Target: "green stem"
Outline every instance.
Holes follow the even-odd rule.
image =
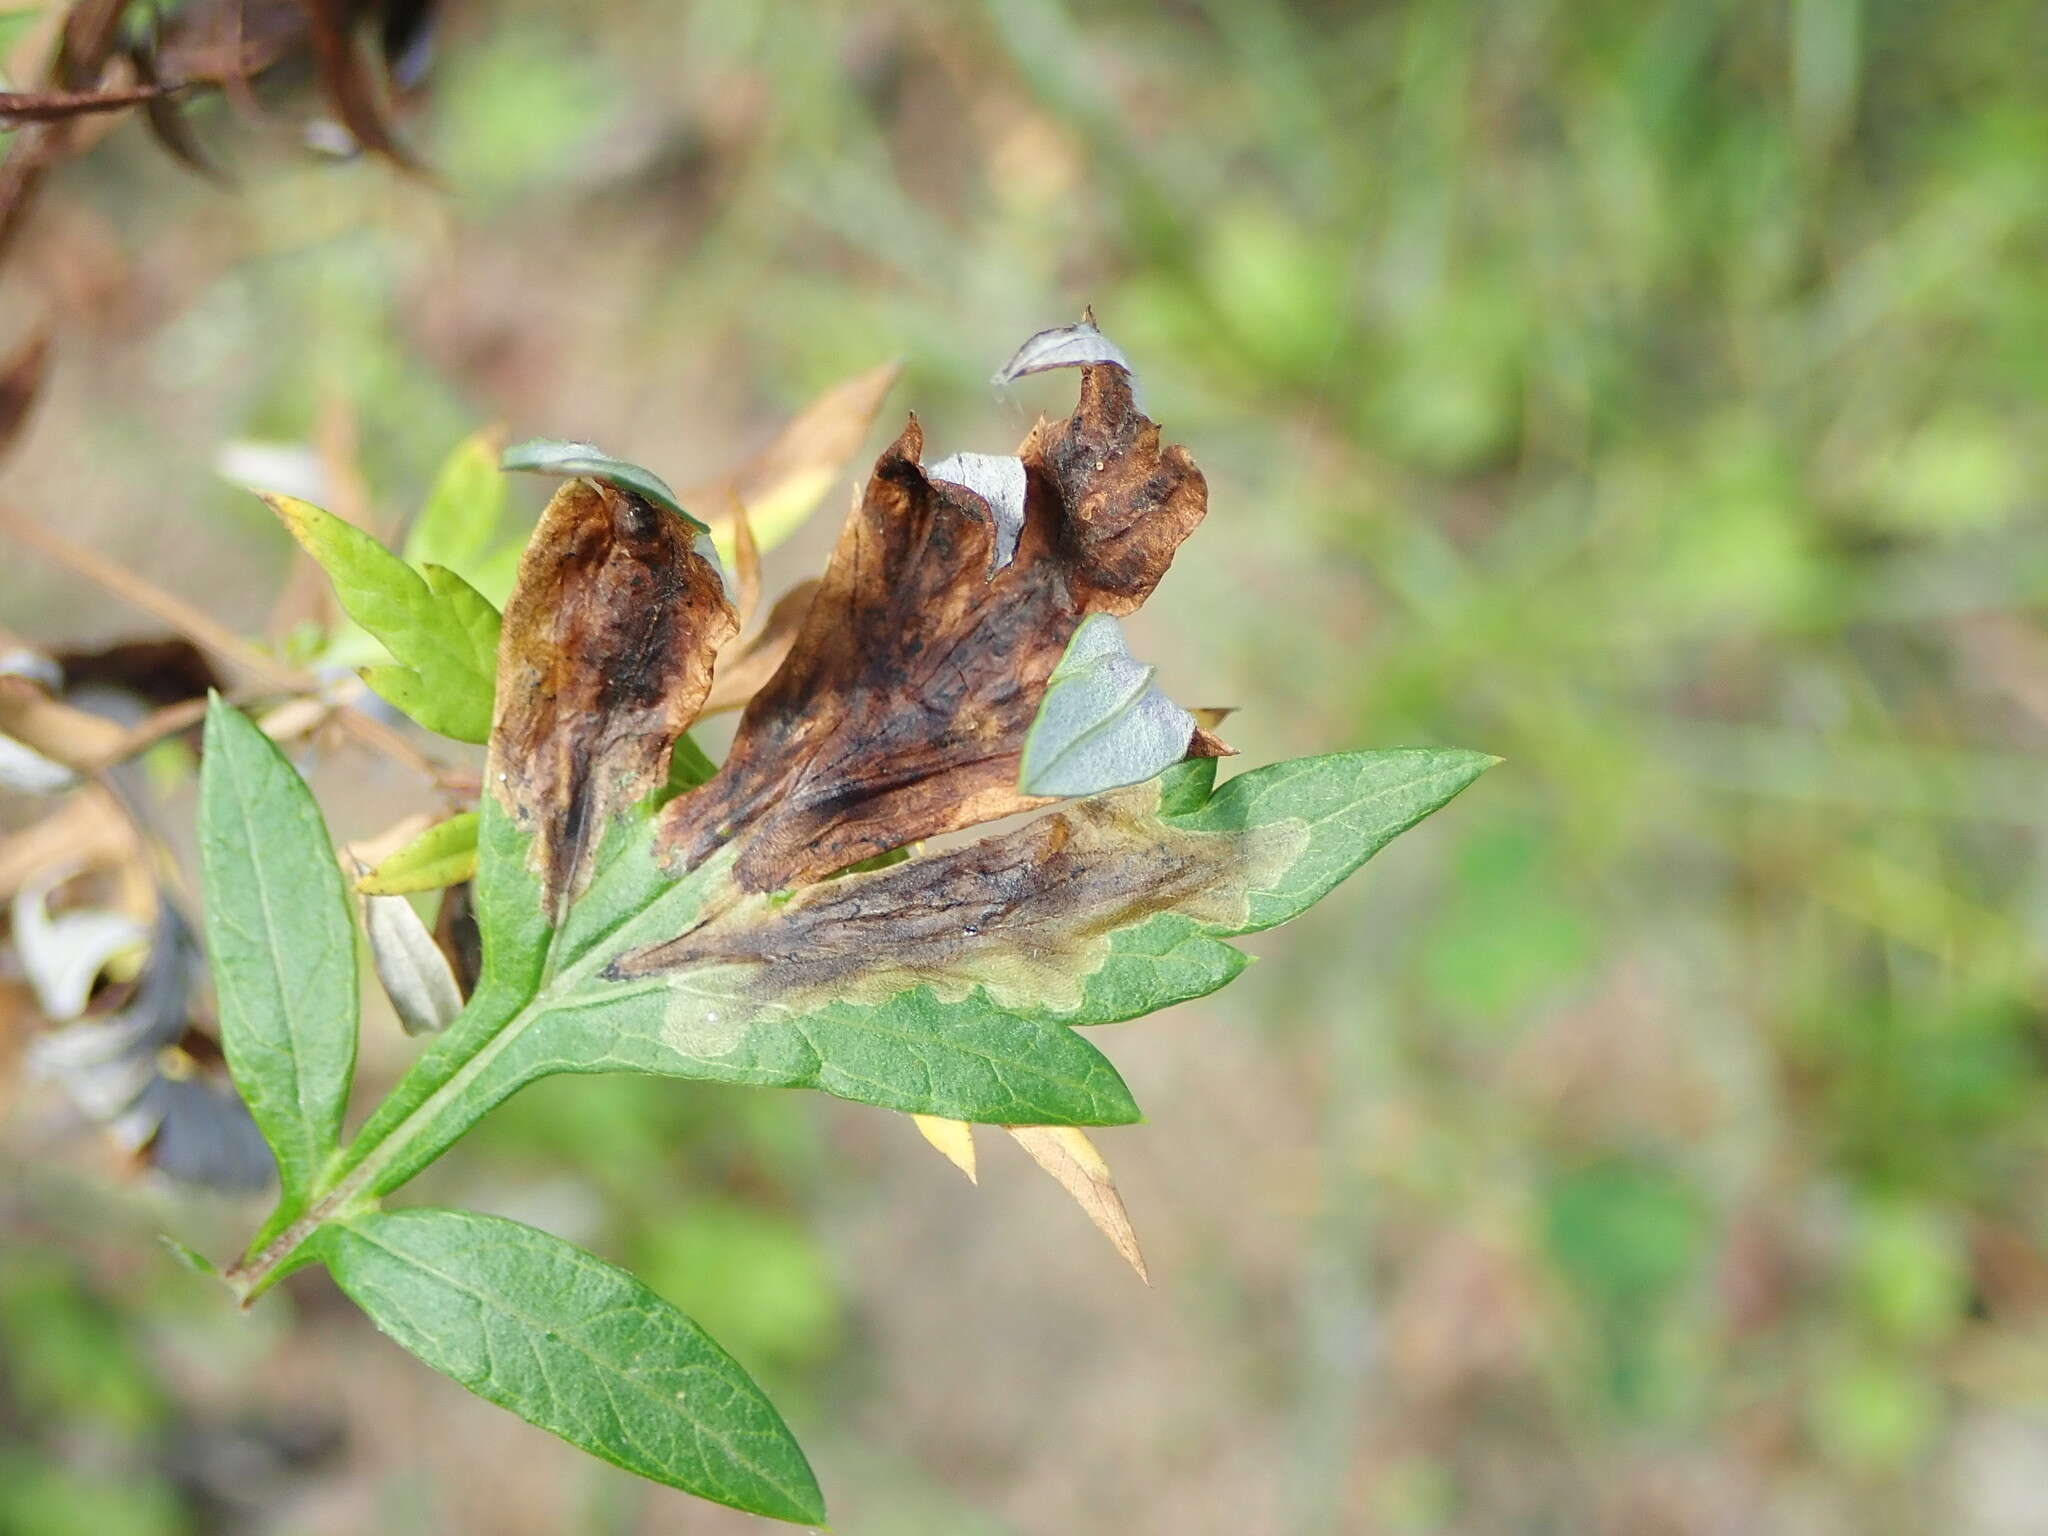
[[[500,1024],[492,1025],[489,1017],[509,1002],[487,977],[463,1017],[452,1025],[443,1050],[427,1054],[397,1083],[297,1218],[223,1274],[244,1307],[295,1265],[292,1259],[324,1225],[357,1213],[397,1188],[443,1153],[475,1120],[530,1079],[524,1075],[495,1085],[497,1091],[450,1133],[444,1130],[449,1111],[462,1104],[480,1078],[540,1019],[564,1003],[611,960],[640,941],[649,929],[674,927],[677,906],[693,903],[721,861],[712,861],[604,933],[592,937],[575,958],[557,970],[559,930],[550,931],[540,963],[541,982]],[[386,1109],[418,1092],[422,1081],[438,1078],[413,1107],[379,1131]],[[386,1177],[423,1141],[430,1143],[426,1156],[389,1183]],[[449,1058],[465,1035],[465,1022],[482,1035],[451,1064]],[[435,1134],[444,1136],[441,1146],[430,1145]]]

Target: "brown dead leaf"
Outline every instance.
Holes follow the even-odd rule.
[[[1011,830],[849,879],[817,881],[791,893],[737,901],[676,938],[622,955],[610,969],[615,976],[635,977],[709,966],[745,966],[750,1007],[798,1012],[832,999],[867,1004],[918,984],[955,999],[980,986],[997,1007],[1065,1012],[1081,1005],[1084,980],[1104,964],[1112,933],[1170,908],[1225,929],[1243,925],[1248,915],[1246,891],[1278,877],[1300,854],[1309,833],[1295,821],[1232,832],[1175,828],[1158,818],[1159,787],[1146,784],[1070,803]]]
[[[1133,1228],[1108,1166],[1087,1136],[1080,1128],[1067,1126],[1043,1127],[1007,1126],[1003,1128],[1069,1194],[1145,1283],[1149,1284],[1148,1271]]]
[[[635,494],[581,479],[565,483],[551,500],[520,563],[518,581],[504,616],[487,781],[520,823],[534,832],[534,860],[548,910],[558,917],[585,877],[584,853],[616,811],[651,791],[665,779],[671,745],[694,718],[710,687],[714,655],[737,627],[717,569],[694,549],[691,526]]]
[[[991,577],[996,527],[985,502],[963,486],[933,483],[921,469],[922,433],[914,418],[878,463],[784,664],[749,704],[720,775],[666,811],[661,841],[672,863],[689,868],[732,837],[744,835],[735,874],[743,888],[764,892],[802,883],[906,843],[1043,804],[1017,792],[1018,754],[1049,675],[1081,618],[1090,612],[1127,613],[1144,601],[1206,509],[1206,483],[1183,448],[1161,445],[1158,428],[1135,407],[1128,373],[1115,366],[1084,368],[1080,404],[1067,422],[1038,424],[1021,449],[1030,489],[1015,557]]]
[[[58,50],[51,74],[53,84],[79,91],[95,83],[118,45],[121,22],[128,7],[128,0],[76,0],[64,15]]]
[[[177,82],[245,86],[251,78],[306,50],[312,37],[312,18],[299,0],[195,0],[172,13],[163,24],[154,53],[154,65],[163,78]]]
[[[685,489],[681,504],[694,508],[746,508],[763,543],[775,545],[813,509],[871,430],[883,400],[901,372],[899,363],[891,361],[846,379],[811,401],[761,452],[720,478]],[[712,519],[713,531],[723,542],[730,528],[730,513]]]
[[[975,1148],[971,1125],[966,1122],[947,1119],[941,1117],[912,1113],[909,1117],[925,1140],[964,1174],[971,1183],[978,1183]]]
[[[69,796],[40,819],[0,840],[0,901],[10,901],[24,883],[46,870],[63,865],[84,869],[139,867],[143,847],[133,824],[105,789],[88,785],[78,793]]]
[[[750,624],[759,604],[762,590],[761,558],[751,519],[743,505],[735,505],[733,516],[734,573],[737,590],[737,621],[742,628]]]
[[[45,180],[53,169],[80,149],[88,125],[82,119],[30,124],[14,133],[0,162],[0,261],[4,258],[25,226]],[[79,0],[64,12],[54,57],[43,83],[53,90],[84,91],[96,86],[116,48],[128,0]]]
[[[778,670],[788,656],[820,584],[815,580],[808,580],[792,588],[774,605],[763,628],[732,653],[721,657],[712,689],[700,711],[700,717],[744,707]]]
[[[21,433],[32,407],[40,393],[47,366],[51,339],[50,332],[46,329],[33,334],[0,368],[0,456],[9,451]]]

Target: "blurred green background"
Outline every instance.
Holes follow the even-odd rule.
[[[196,114],[242,175],[223,191],[172,168],[132,124],[61,176],[0,297],[9,326],[55,312],[63,329],[51,393],[0,495],[254,632],[288,569],[285,535],[211,467],[226,439],[306,440],[336,400],[352,404],[372,497],[393,515],[415,505],[443,451],[478,424],[597,440],[683,484],[726,468],[829,382],[894,355],[906,365],[871,447],[913,406],[935,451],[1002,451],[1072,395],[1070,374],[994,395],[985,379],[1020,338],[1092,305],[1141,370],[1148,408],[1209,474],[1211,516],[1133,632],[1179,699],[1241,706],[1228,731],[1249,762],[1351,746],[1444,743],[1496,751],[1507,764],[1289,930],[1225,993],[1103,1034],[1152,1119],[1103,1136],[1155,1272],[1147,1291],[1016,1149],[990,1142],[972,1189],[898,1118],[825,1099],[622,1079],[558,1079],[529,1090],[433,1171],[421,1193],[526,1218],[630,1263],[717,1334],[779,1397],[849,1534],[2048,1531],[2048,862],[2048,522],[2048,10],[2033,0],[1467,0],[706,4],[508,0],[453,8],[430,100],[405,126],[442,185],[301,155],[288,128]],[[417,1367],[312,1279],[243,1317],[155,1252],[159,1229],[233,1243],[250,1211],[104,1176],[104,1156],[20,1110],[0,1130],[0,1533],[742,1531],[752,1522],[613,1475]],[[50,642],[138,633],[140,619],[25,555],[0,569],[6,623]],[[405,774],[347,760],[318,778],[344,835],[372,831],[418,796]],[[838,494],[812,529],[770,559],[771,591],[817,566]],[[369,1058],[387,1076],[408,1049],[385,1029]]]

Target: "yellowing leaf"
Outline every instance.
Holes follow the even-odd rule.
[[[909,1116],[924,1139],[951,1162],[973,1183],[977,1183],[976,1154],[970,1123],[934,1116],[914,1113]]]
[[[1005,1130],[1064,1188],[1147,1285],[1150,1278],[1132,1226],[1107,1164],[1082,1129],[1068,1126],[1005,1126]]]
[[[439,565],[469,577],[500,534],[508,498],[506,482],[498,466],[500,445],[496,429],[484,429],[461,442],[443,462],[427,500],[407,538],[403,558],[416,567]]]

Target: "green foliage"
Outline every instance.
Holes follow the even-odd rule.
[[[366,895],[402,895],[437,889],[469,880],[477,865],[478,813],[465,810],[432,825],[403,847],[386,857],[368,874],[357,880],[358,889]]]
[[[2044,881],[2034,647],[2048,562],[2025,485],[2039,485],[2048,371],[2040,5],[2013,0],[1956,8],[1818,0],[1535,7],[1466,0],[1313,7],[1207,0],[1186,8],[1026,4],[834,11],[768,0],[758,7],[506,7],[450,43],[415,135],[456,197],[434,221],[356,168],[246,173],[248,245],[218,222],[148,360],[46,401],[38,455],[76,438],[135,512],[205,555],[203,591],[270,580],[228,497],[167,502],[168,465],[198,485],[207,443],[238,435],[304,440],[330,394],[353,405],[374,489],[421,487],[474,406],[572,398],[578,421],[660,434],[701,384],[699,335],[723,399],[706,431],[747,433],[912,325],[918,402],[984,412],[989,347],[1087,297],[1138,358],[1161,419],[1205,448],[1216,504],[1143,632],[1185,702],[1248,705],[1233,734],[1254,760],[1367,740],[1480,741],[1513,762],[1385,874],[1284,937],[1190,1029],[1254,1032],[1261,1061],[1181,1066],[1273,1137],[1258,1220],[1238,1219],[1236,1180],[1184,1180],[1201,1305],[1180,1315],[1193,1360],[1267,1346],[1254,1373],[1129,1368],[1110,1341],[1072,1383],[1132,1406],[1077,1452],[1072,1428],[942,1392],[904,1394],[905,1434],[954,1420],[997,1458],[845,1458],[834,1496],[889,1531],[994,1529],[974,1504],[1032,1500],[1030,1523],[1088,1529],[1110,1458],[1133,1489],[1164,1474],[1189,1501],[1250,1488],[1310,1530],[1371,1524],[1340,1501],[1363,1486],[1423,1483],[1414,1530],[1962,1527],[2027,1469],[2037,1304],[1988,1284],[1974,1243],[2004,1231],[2037,1265],[2047,1229],[2038,923]],[[1555,1183],[1605,1155],[1647,1159],[1696,1202],[1705,1232],[1661,1313],[1690,1413],[1661,1427],[1599,1392],[1595,1362],[1561,1356],[1544,1211]],[[483,1124],[573,1105],[592,1129],[649,1088],[689,1107],[638,1222],[718,1178],[757,1198],[733,1121],[844,1125],[798,1100],[624,1077],[543,1084]],[[1929,1209],[1977,1287],[1959,1334],[1893,1333],[1864,1311],[1869,1206]],[[862,1141],[802,1186],[873,1268],[846,1281],[879,1330],[912,1326],[949,1224],[915,1228],[886,1256],[853,1217],[876,1198]],[[169,175],[98,183],[80,166],[104,239],[175,278],[174,219],[218,220],[220,193]],[[1874,1380],[1932,1415],[1903,1460],[1846,1461],[1822,1411],[1864,1399],[1839,1330],[1882,1334]],[[1182,1414],[1272,1442],[1260,1464],[1186,1458],[1148,1387]],[[68,622],[71,590],[16,570],[9,627]],[[1412,1320],[1427,1339],[1485,1341],[1492,1374],[1444,1380],[1441,1350],[1401,1348]],[[1495,1291],[1438,1283],[1440,1254],[1481,1244],[1506,1273]],[[1397,1339],[1361,1378],[1340,1321],[1384,1308]],[[956,108],[966,60],[999,130],[922,138]],[[495,1139],[453,1158],[496,1187],[540,1157]],[[998,1374],[1043,1354],[1037,1333],[1004,1325],[980,1341]],[[628,1206],[560,1134],[547,1155]],[[1048,1282],[1050,1302],[1117,1319],[1118,1307]],[[1724,1289],[1748,1272],[1761,1297],[1733,1322]],[[832,1372],[818,1387],[843,1400],[868,1374]],[[1023,387],[1021,418],[1057,395]]]
[[[825,1509],[810,1468],[778,1414],[740,1367],[687,1318],[626,1273],[529,1226],[472,1213],[417,1209],[360,1216],[325,1228],[321,1252],[337,1284],[390,1336],[430,1366],[498,1405],[629,1471],[741,1509],[790,1521],[822,1523]]]
[[[156,1425],[164,1417],[164,1396],[148,1369],[130,1322],[79,1283],[81,1277],[47,1256],[22,1254],[0,1259],[0,1343],[9,1366],[4,1392],[20,1412],[35,1419],[91,1423],[99,1427],[132,1430]]]
[[[276,1157],[287,1209],[302,1204],[338,1144],[357,1045],[356,943],[340,870],[312,795],[279,750],[247,717],[214,698],[206,718],[199,829],[207,947],[219,1002],[222,1046],[235,1082]]]
[[[172,1487],[151,1481],[113,1482],[102,1472],[85,1469],[70,1470],[10,1448],[0,1448],[0,1536],[68,1536],[86,1529],[98,1536],[185,1536],[193,1530]]]
[[[1399,833],[1456,796],[1496,760],[1449,749],[1351,753],[1271,765],[1217,784],[1213,758],[1177,764],[1194,726],[1129,658],[1113,619],[1081,626],[1035,727],[1050,791],[1136,785],[1073,803],[1054,847],[1073,846],[1062,871],[1036,871],[1031,853],[1002,880],[998,927],[934,939],[913,895],[847,971],[798,995],[802,969],[744,963],[754,941],[806,948],[776,927],[806,920],[818,900],[878,901],[899,877],[968,893],[982,881],[979,846],[917,862],[901,848],[798,892],[751,893],[737,883],[729,847],[677,874],[656,853],[656,812],[714,777],[714,764],[686,734],[675,743],[661,788],[599,826],[587,883],[543,901],[532,821],[571,813],[550,803],[514,814],[490,777],[480,810],[438,823],[363,879],[377,970],[409,1030],[444,1028],[345,1149],[337,1145],[357,1037],[355,944],[335,857],[307,787],[256,725],[215,698],[208,712],[200,801],[208,928],[230,1068],[284,1175],[280,1205],[226,1281],[247,1300],[302,1263],[324,1262],[341,1288],[406,1349],[489,1400],[630,1471],[754,1512],[797,1521],[823,1519],[810,1468],[759,1389],[692,1323],[632,1276],[534,1229],[466,1212],[380,1210],[380,1204],[519,1088],[553,1074],[621,1071],[757,1086],[804,1087],[939,1119],[1040,1127],[1129,1123],[1140,1115],[1126,1084],[1076,1027],[1131,1018],[1216,989],[1246,963],[1227,940],[1295,917]],[[398,659],[364,675],[423,721],[474,738],[496,612],[438,564],[421,576],[346,522],[278,497],[277,509],[333,578],[345,608]],[[460,1015],[420,1007],[427,972],[454,1008],[454,979],[400,894],[471,879],[484,973]],[[450,461],[414,541],[453,558],[475,558],[501,514],[478,484],[475,442]],[[576,445],[531,444],[507,453],[507,466],[593,476],[674,506],[665,485]],[[731,1220],[677,1240],[802,1279],[783,1231]],[[818,1340],[833,1324],[816,1275],[784,1292],[789,1318]],[[687,936],[702,955],[645,967]],[[492,739],[493,768],[535,747]],[[603,740],[579,720],[574,741]]]
[[[268,499],[301,545],[327,571],[342,607],[352,619],[389,649],[397,664],[365,667],[363,679],[381,696],[431,730],[462,740],[482,743],[489,735],[500,619],[492,604],[453,571],[432,564],[417,572],[360,529],[305,502],[282,496]]]

